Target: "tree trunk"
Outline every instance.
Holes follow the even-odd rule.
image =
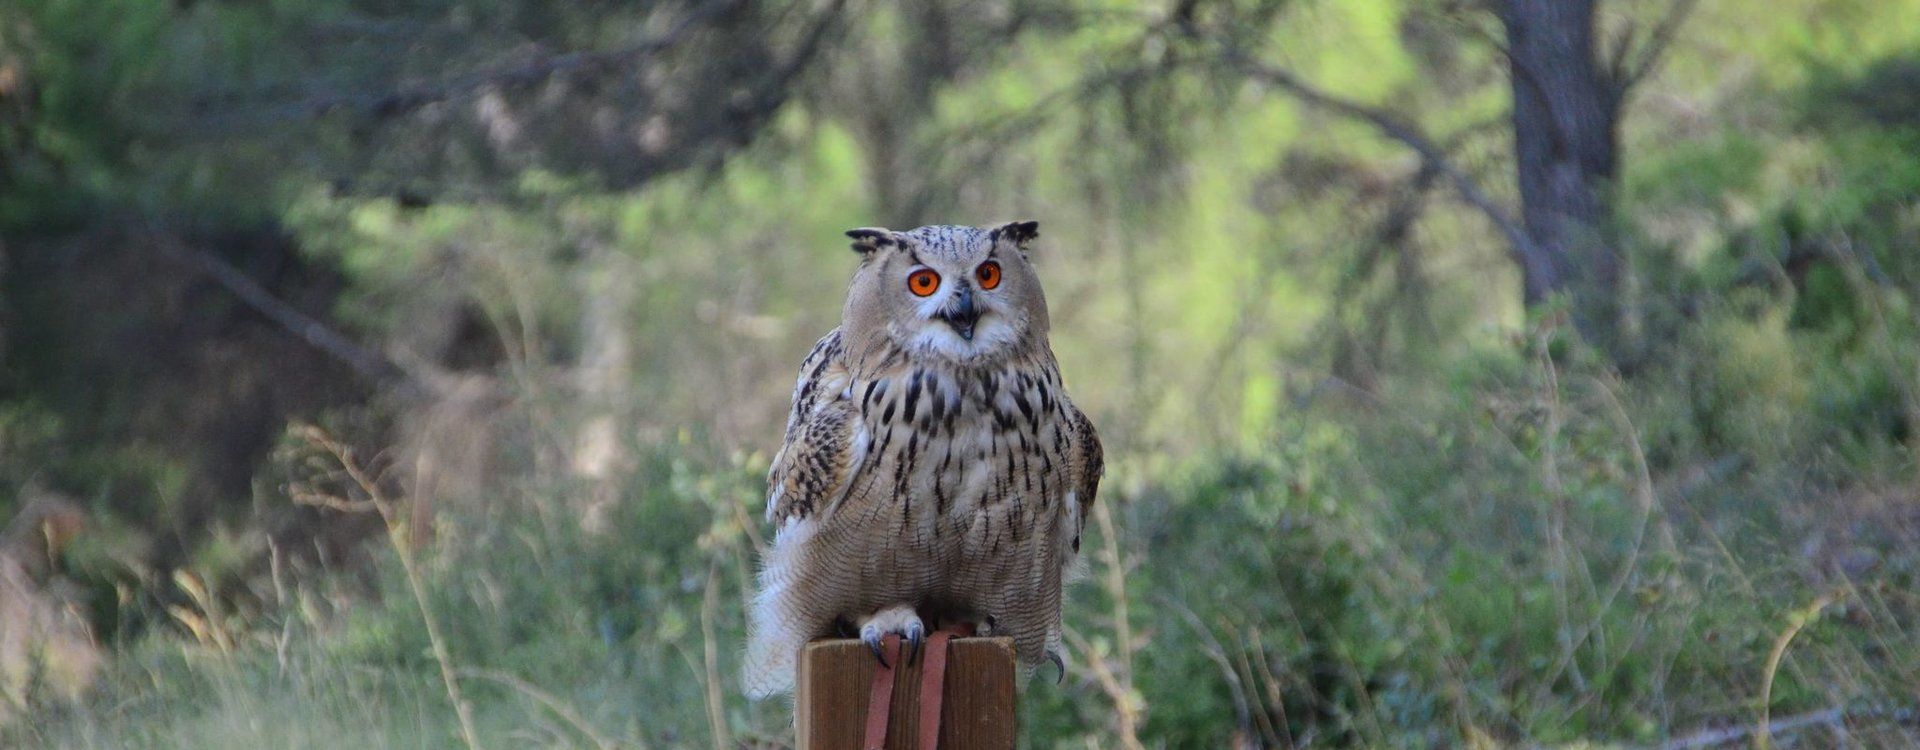
[[[1595,43],[1595,0],[1499,0],[1495,6],[1507,36],[1511,75],[1517,178],[1522,206],[1522,224],[1532,243],[1521,250],[1525,302],[1531,307],[1557,292],[1569,295],[1573,322],[1579,332],[1602,349],[1617,352],[1620,309],[1621,256],[1612,235],[1612,190],[1617,171],[1619,88],[1598,58]]]

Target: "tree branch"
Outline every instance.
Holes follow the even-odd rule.
[[[1630,77],[1626,67],[1626,61],[1640,28],[1632,24],[1626,24],[1614,38],[1609,55],[1600,62],[1606,71],[1609,83],[1617,93],[1624,89],[1619,83]]]
[[[1902,725],[1916,720],[1916,713],[1911,710],[1853,710],[1838,707],[1772,720],[1765,724],[1764,731],[1770,734],[1786,734],[1817,726],[1842,726],[1850,720],[1879,719]],[[1705,730],[1676,739],[1659,746],[1659,750],[1700,750],[1749,740],[1762,731],[1763,727],[1749,724],[1720,729]]]
[[[160,253],[199,272],[232,294],[244,304],[321,351],[344,363],[362,376],[377,383],[396,385],[404,395],[422,395],[433,391],[427,380],[407,370],[382,354],[362,346],[319,320],[300,311],[276,297],[267,289],[227,262],[205,251],[190,246],[165,231],[154,231],[156,246]]]
[[[1698,0],[1675,0],[1666,13],[1654,27],[1633,63],[1629,65],[1622,59],[1617,59],[1611,64],[1618,73],[1613,85],[1616,89],[1616,98],[1623,99],[1632,88],[1641,82],[1656,69],[1661,59],[1676,37],[1680,29],[1698,4]],[[1624,44],[1618,54],[1625,56]]]
[[[828,7],[818,16],[813,25],[804,36],[799,48],[788,62],[779,70],[770,83],[769,89],[775,91],[784,91],[822,49],[829,32],[840,18],[846,5],[846,0],[832,0]]]
[[[775,69],[753,98],[750,106],[739,111],[743,116],[756,119],[768,117],[786,101],[793,82],[821,52],[829,35],[843,13],[846,0],[832,0],[828,7],[821,12],[802,36],[798,47],[787,61]]]
[[[558,75],[602,70],[627,65],[670,48],[683,40],[700,23],[740,5],[743,0],[722,0],[700,5],[661,34],[618,49],[550,55],[527,62],[469,73],[443,81],[403,87],[393,91],[373,94],[338,94],[318,96],[276,107],[261,114],[258,119],[269,121],[309,119],[344,110],[374,117],[388,117],[406,113],[429,104],[470,95],[488,87],[522,87],[539,83]]]
[[[1531,240],[1515,219],[1492,199],[1471,176],[1460,170],[1446,155],[1443,150],[1418,129],[1381,110],[1335,96],[1303,81],[1289,71],[1268,65],[1228,52],[1228,62],[1257,80],[1279,87],[1311,106],[1364,122],[1416,152],[1425,166],[1435,169],[1452,184],[1463,200],[1481,211],[1509,241],[1511,254],[1524,267],[1532,245]]]

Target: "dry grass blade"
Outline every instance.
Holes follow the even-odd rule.
[[[1092,644],[1072,628],[1066,628],[1063,632],[1065,638],[1075,649],[1079,650],[1101,689],[1113,704],[1115,709],[1116,730],[1122,745],[1129,750],[1145,750],[1137,736],[1137,728],[1140,718],[1140,712],[1134,704],[1134,692],[1124,684],[1106,660],[1093,648]]]
[[[429,604],[424,579],[419,570],[405,520],[380,486],[378,480],[353,458],[351,449],[333,438],[318,426],[304,425],[297,431],[311,444],[326,451],[338,462],[342,469],[368,498],[363,505],[338,498],[324,504],[328,507],[364,508],[369,505],[382,519],[390,542],[402,567],[411,593],[421,615],[448,699],[453,704],[463,739],[469,750],[482,750],[472,716],[472,708],[460,688],[452,658],[440,623]]]
[[[1099,503],[1094,506],[1094,517],[1106,541],[1099,557],[1103,568],[1102,580],[1113,605],[1112,619],[1115,632],[1114,658],[1111,662],[1096,651],[1088,640],[1071,628],[1065,629],[1063,635],[1072,647],[1080,652],[1099,686],[1115,707],[1115,731],[1122,746],[1131,750],[1145,750],[1138,738],[1138,730],[1143,720],[1145,705],[1132,681],[1132,654],[1137,645],[1132,634],[1124,576],[1125,561],[1120,551],[1116,530],[1108,503]]]
[[[1257,729],[1271,744],[1279,745],[1279,738],[1274,736],[1264,722],[1256,728],[1252,707],[1247,695],[1245,683],[1252,678],[1243,679],[1240,672],[1228,657],[1224,646],[1193,610],[1184,603],[1170,597],[1162,597],[1161,604],[1179,614],[1199,639],[1202,653],[1208,657],[1221,671],[1235,707],[1237,723],[1242,731],[1250,733]]]
[[[1793,613],[1787,626],[1774,640],[1763,671],[1759,704],[1759,713],[1755,726],[1754,743],[1757,750],[1769,750],[1772,746],[1770,715],[1772,689],[1779,666],[1794,638],[1806,627],[1818,618],[1826,607],[1840,600],[1845,592],[1844,587],[1823,594],[1806,607]]]
[[[600,734],[571,706],[557,697],[514,675],[505,671],[468,668],[462,668],[456,672],[462,678],[479,679],[509,687],[535,701],[566,722],[577,732],[584,736],[601,750],[609,750],[620,746]]]
[[[719,674],[717,644],[714,628],[718,607],[718,560],[709,561],[701,612],[701,629],[703,644],[702,674],[704,682],[704,693],[714,750],[727,750],[733,743],[724,714],[724,698],[721,692],[722,679]]]

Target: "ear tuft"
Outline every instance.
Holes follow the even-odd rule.
[[[848,230],[845,234],[853,240],[852,249],[863,256],[868,255],[878,249],[891,246],[897,243],[892,231],[884,228],[867,227]]]
[[[1004,224],[995,231],[996,235],[1007,239],[1014,243],[1017,248],[1024,251],[1030,242],[1039,236],[1038,221],[1017,221]]]

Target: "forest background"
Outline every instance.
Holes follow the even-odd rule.
[[[1073,394],[1106,439],[1109,472],[1087,547],[1092,576],[1071,592],[1066,680],[1023,686],[1023,743],[1104,747],[1920,746],[1920,722],[1920,1],[1864,0],[905,0],[0,0],[0,521],[0,745],[64,747],[781,747],[791,742],[788,709],[738,695],[743,601],[768,530],[758,515],[797,361],[836,320],[854,262],[842,230],[1039,219],[1036,261],[1053,305],[1054,344]]]

